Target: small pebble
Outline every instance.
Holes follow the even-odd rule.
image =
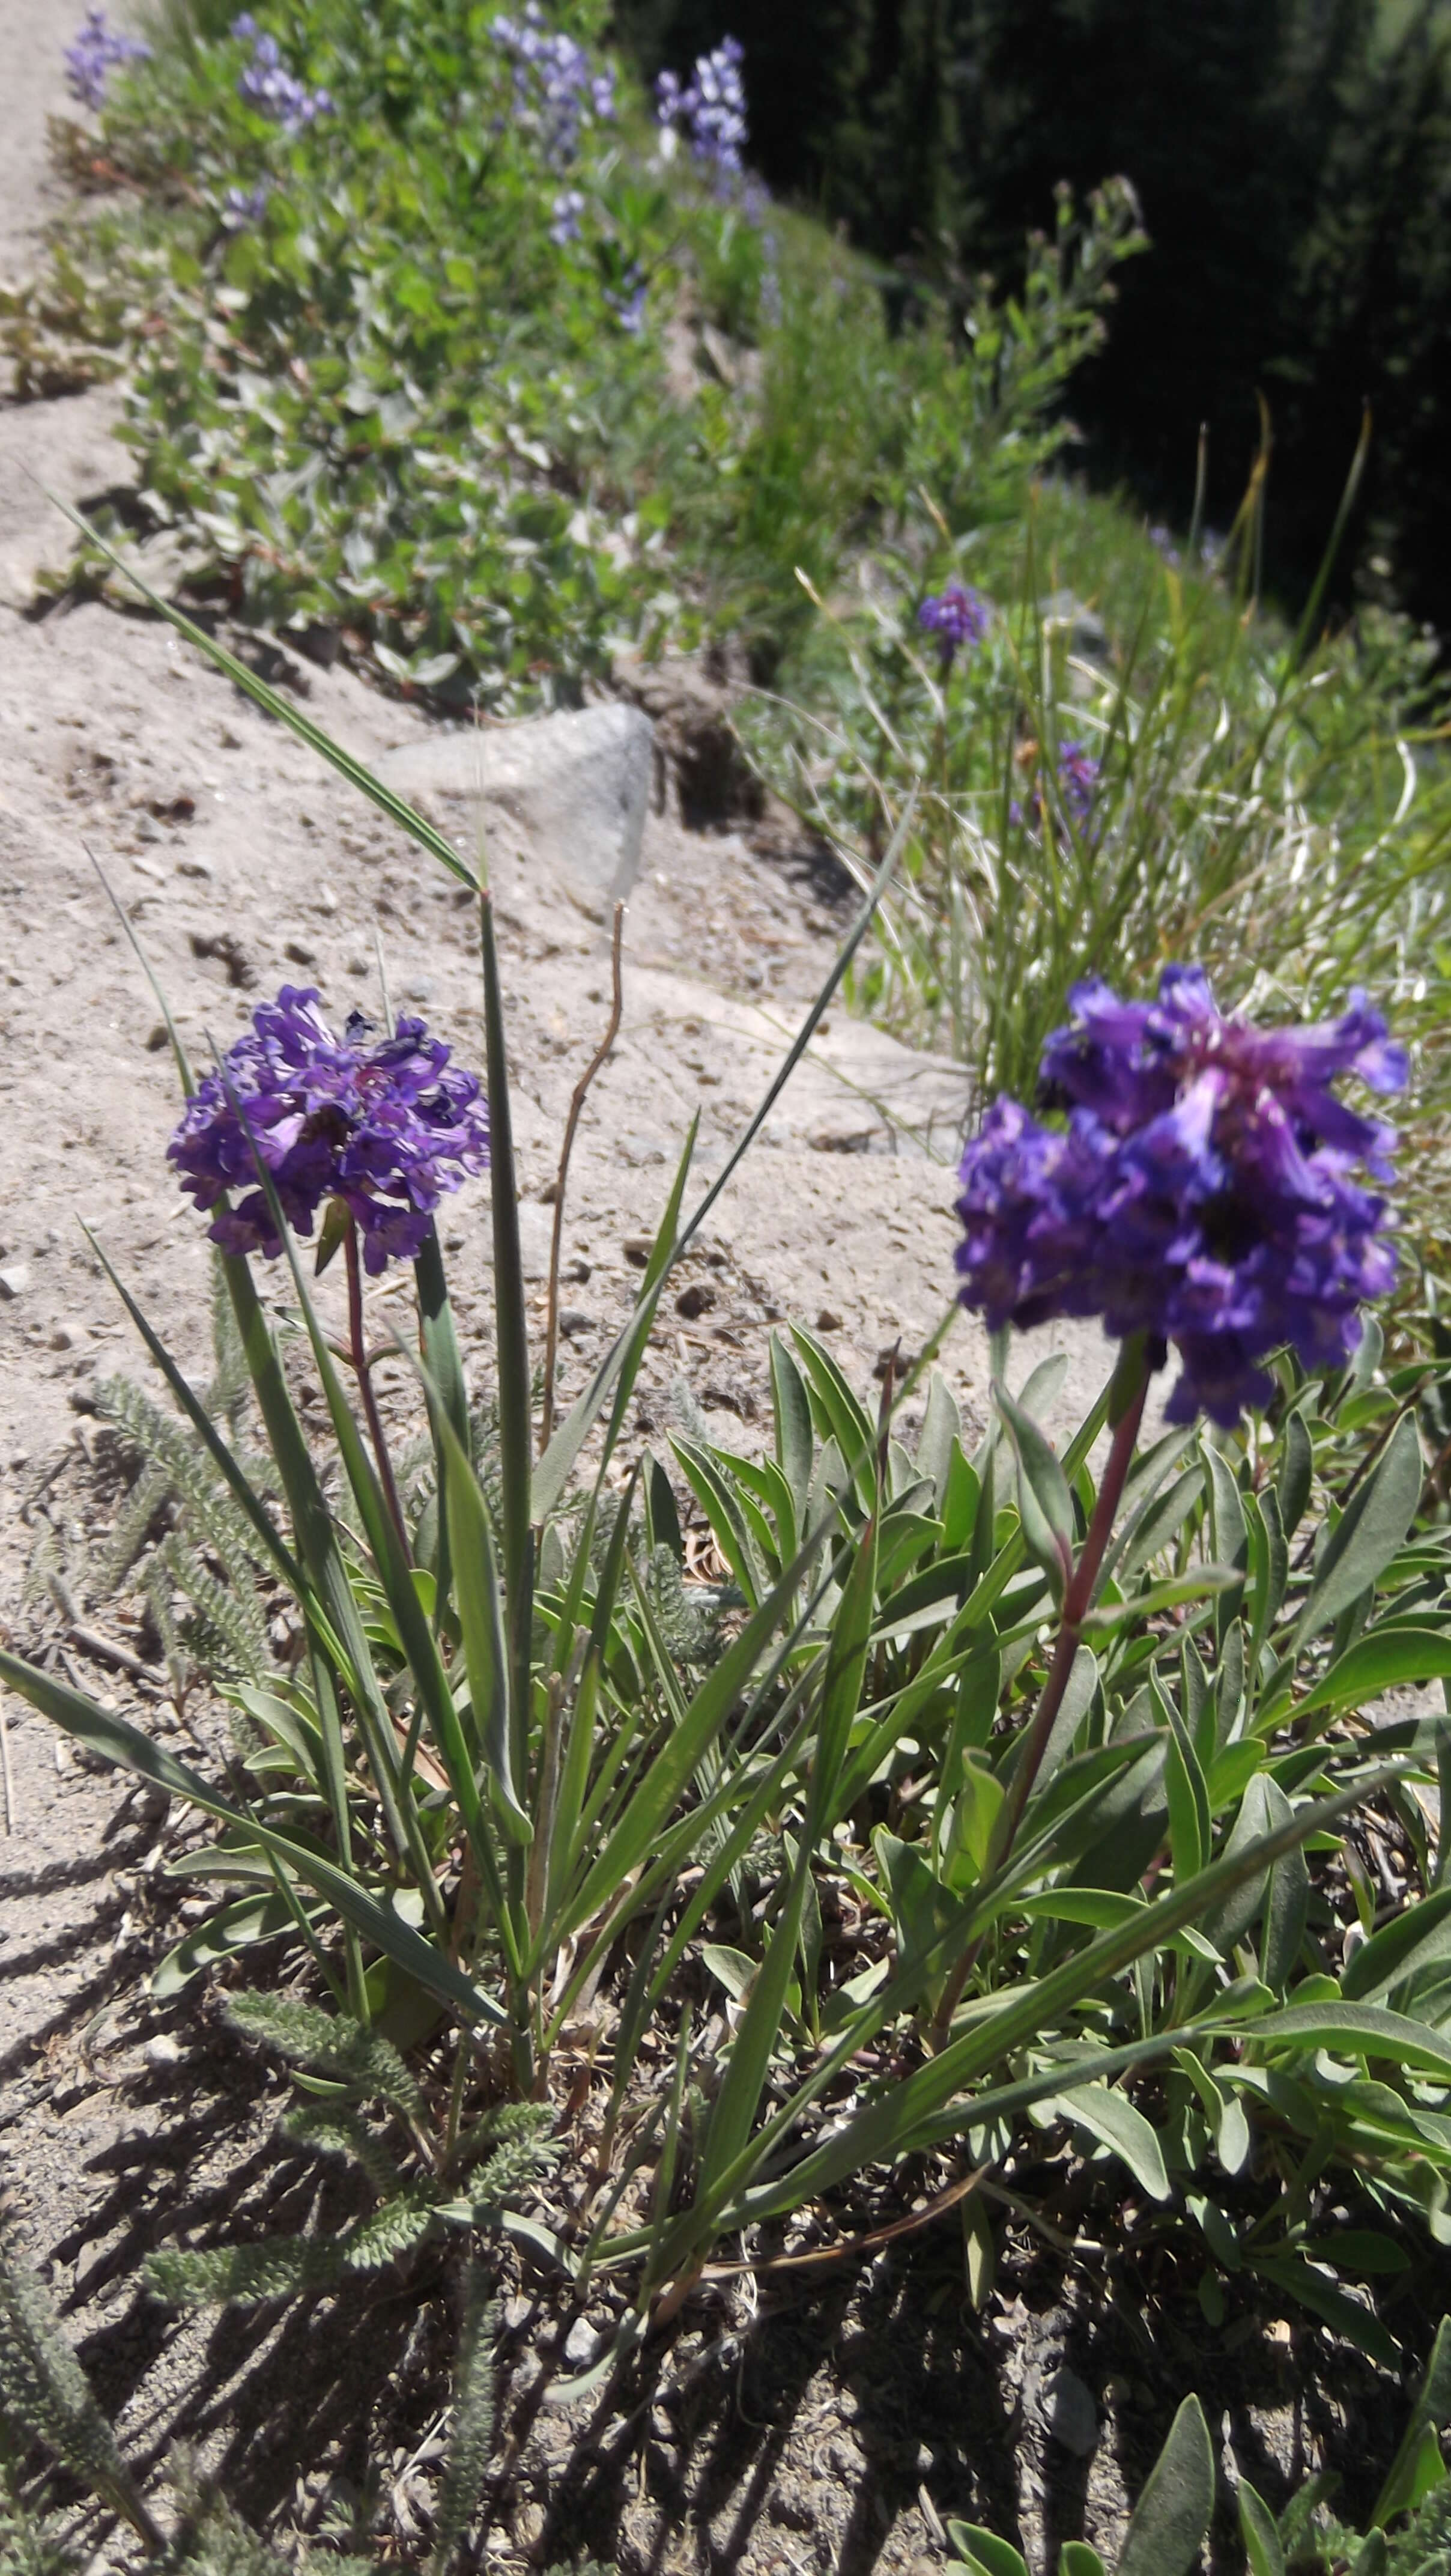
[[[178,874],[191,878],[209,881],[213,879],[215,872],[209,860],[196,856],[190,856],[178,862]]]
[[[284,946],[284,955],[286,959],[301,966],[308,967],[317,964],[317,951],[302,937],[292,937],[287,940]]]
[[[14,1263],[0,1269],[0,1300],[13,1301],[24,1295],[30,1284],[30,1270],[26,1263]]]
[[[56,1325],[49,1336],[49,1345],[51,1349],[61,1353],[75,1348],[79,1338],[79,1328],[63,1322]]]
[[[604,2338],[586,2317],[580,2317],[571,2327],[563,2348],[564,2359],[576,2366],[586,2366],[594,2360]]]
[[[824,1307],[818,1312],[816,1320],[816,1330],[823,1332],[841,1329],[842,1318],[832,1309]]]
[[[147,2043],[143,2051],[143,2062],[153,2070],[170,2069],[180,2062],[184,2051],[176,2038],[168,2034],[158,2034]]]

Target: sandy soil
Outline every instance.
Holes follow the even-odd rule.
[[[314,980],[337,1010],[377,1003],[376,934],[396,1001],[424,1011],[470,1062],[481,1055],[474,925],[450,881],[158,623],[99,605],[27,615],[35,565],[64,557],[63,531],[30,476],[81,498],[125,477],[109,393],[0,412],[0,1627],[160,1726],[172,1722],[152,1685],[101,1665],[24,1586],[39,1541],[63,1556],[103,1530],[112,1503],[90,1411],[96,1378],[135,1363],[115,1300],[80,1228],[92,1226],[188,1369],[205,1369],[207,1257],[199,1223],[170,1186],[163,1154],[177,1099],[155,1009],[92,861],[103,869],[198,1055],[226,1042],[261,991]],[[1201,2383],[1266,2490],[1331,2446],[1354,2458],[1384,2445],[1374,2375],[1307,2336],[1295,2364],[1284,2338],[1211,2339],[1179,2284],[1149,2304],[1106,2275],[1065,2278],[1027,2240],[1007,2246],[1001,2290],[980,2318],[964,2298],[961,2242],[949,2226],[847,2278],[722,2301],[638,2373],[624,2413],[541,2405],[569,2321],[516,2281],[490,2553],[528,2564],[583,2546],[637,2568],[906,2569],[938,2564],[946,2515],[1022,2527],[1038,2551],[1079,2529],[1110,2538],[1185,2386]],[[0,1845],[0,2130],[8,2185],[99,2383],[136,2451],[153,2460],[180,2434],[225,2466],[249,2508],[318,2510],[331,2480],[360,2477],[370,2426],[402,2495],[438,2402],[448,2283],[426,2280],[352,2304],[180,2326],[135,2286],[146,2246],[303,2214],[313,2175],[266,2146],[281,2094],[196,1994],[163,2011],[146,1996],[143,1970],[177,1932],[162,1805],[86,1768],[12,1703],[6,1839]],[[891,1344],[915,1351],[951,1298],[953,1075],[857,1035],[839,1013],[710,1225],[642,1387],[641,1422],[665,1426],[681,1378],[720,1435],[750,1445],[766,1411],[765,1322],[783,1316],[821,1328],[863,1389]],[[568,1201],[564,1393],[581,1380],[634,1293],[631,1241],[653,1227],[688,1118],[700,1111],[702,1172],[716,1170],[828,963],[847,903],[819,854],[732,824],[686,831],[670,798],[651,820],[628,928],[623,1035],[586,1109]],[[605,932],[508,836],[497,852],[528,1259],[541,1312],[550,1184],[565,1105],[606,1016]],[[64,102],[57,20],[44,0],[0,0],[6,91],[0,159],[0,272],[32,258],[49,193],[42,120]],[[423,720],[345,677],[285,664],[318,719],[369,758],[410,738]],[[446,1243],[476,1385],[489,1384],[488,1214],[478,1191],[450,1208]],[[1069,2367],[1101,2408],[1090,2453],[1053,2438],[1050,2389]],[[983,1342],[964,1322],[947,1362],[966,1412],[982,1418]],[[928,1155],[870,1105],[892,1087],[937,1121]],[[1098,1382],[1098,1347],[1076,1341],[1060,1410],[1066,1421]]]

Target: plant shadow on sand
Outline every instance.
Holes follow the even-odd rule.
[[[498,2435],[486,2496],[487,2544],[543,2565],[584,2552],[652,2576],[695,2564],[746,2571],[827,2562],[843,2576],[939,2563],[944,2523],[957,2516],[1017,2537],[1037,2563],[1054,2563],[1061,2541],[1120,2528],[1183,2395],[1196,2390],[1244,2476],[1278,2502],[1320,2463],[1339,2471],[1347,2513],[1368,2506],[1395,2448],[1405,2407],[1365,2360],[1318,2329],[1277,2330],[1246,2301],[1224,2332],[1205,2331],[1188,2278],[1151,2252],[1152,2279],[1070,2263],[1011,2228],[1001,2243],[998,2294],[976,2315],[965,2289],[961,2227],[954,2211],[906,2242],[808,2274],[714,2285],[594,2395],[560,2402],[579,2362],[565,2353],[572,2315],[554,2283],[499,2258],[508,2321],[500,2353]],[[112,2097],[110,2135],[75,2171],[67,2198],[97,2192],[53,2246],[73,2285],[63,2310],[85,2367],[146,2475],[179,2443],[196,2450],[249,2519],[309,2522],[393,2475],[392,2506],[407,2531],[409,2461],[426,2446],[447,2398],[459,2284],[451,2249],[436,2246],[335,2296],[181,2316],[142,2286],[138,2268],[149,2250],[344,2228],[367,2203],[357,2174],[290,2150],[268,2134],[284,2091],[197,1995],[146,2016],[167,2061],[122,2078]],[[1415,2370],[1451,2291],[1439,2259],[1396,2302],[1394,2322]],[[1100,2438],[1088,2457],[1051,2438],[1046,2391],[1067,2370],[1093,2398]],[[1233,2563],[1235,2539],[1225,2523],[1212,2554]]]

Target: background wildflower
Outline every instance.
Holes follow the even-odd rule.
[[[148,44],[108,28],[103,7],[93,7],[65,53],[68,85],[73,95],[94,111],[102,107],[110,70],[126,63],[151,59],[151,48]]]
[[[656,81],[657,118],[662,129],[673,136],[683,130],[693,156],[727,177],[741,174],[749,134],[742,72],[743,48],[737,39],[728,35],[714,50],[697,58],[688,83],[669,70],[661,72]]]
[[[949,672],[960,649],[980,643],[987,634],[991,613],[989,604],[981,594],[955,580],[948,583],[942,593],[926,597],[918,611],[918,626],[938,637],[942,670]]]

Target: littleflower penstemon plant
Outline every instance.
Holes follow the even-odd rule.
[[[208,1231],[225,1254],[279,1259],[284,1249],[276,1211],[304,1241],[325,1209],[317,1266],[321,1271],[341,1243],[346,1257],[350,1352],[380,1479],[402,1545],[408,1546],[404,1520],[376,1398],[364,1326],[362,1272],[378,1277],[392,1261],[409,1260],[436,1274],[440,1262],[432,1215],[441,1196],[489,1165],[489,1119],[477,1077],[450,1064],[450,1050],[416,1019],[404,1018],[382,1038],[361,1012],[350,1013],[341,1041],[323,1019],[317,989],[284,986],[274,1002],[258,1006],[250,1029],[192,1095],[167,1151],[195,1205],[205,1213],[222,1206]],[[265,1194],[260,1172],[269,1176],[275,1198]]]
[[[1287,1345],[1307,1371],[1341,1370],[1362,1337],[1361,1307],[1389,1292],[1397,1276],[1387,1199],[1353,1178],[1358,1166],[1388,1181],[1395,1131],[1347,1107],[1330,1086],[1347,1073],[1382,1095],[1405,1086],[1407,1059],[1360,994],[1335,1025],[1262,1030],[1220,1012],[1199,968],[1166,967],[1154,1003],[1123,1002],[1101,981],[1074,988],[1070,1023],[1050,1036],[1040,1068],[1043,1102],[1068,1113],[1064,1125],[1050,1129],[1008,1096],[995,1101],[960,1165],[960,1298],[998,1334],[1069,1318],[1098,1318],[1121,1347],[1107,1406],[1111,1444],[1090,1523],[1075,1556],[1072,1500],[1045,1441],[999,1385],[995,1392],[1022,1471],[1024,1529],[1047,1574],[1060,1615],[1050,1669],[999,1819],[994,1860],[1006,1861],[1054,1729],[1130,1475],[1152,1378],[1175,1350],[1181,1370],[1164,1409],[1166,1422],[1192,1424],[1200,1414],[1227,1431],[1276,1392],[1265,1360]],[[968,1974],[965,1961],[947,1984],[938,2026],[945,2029]]]

